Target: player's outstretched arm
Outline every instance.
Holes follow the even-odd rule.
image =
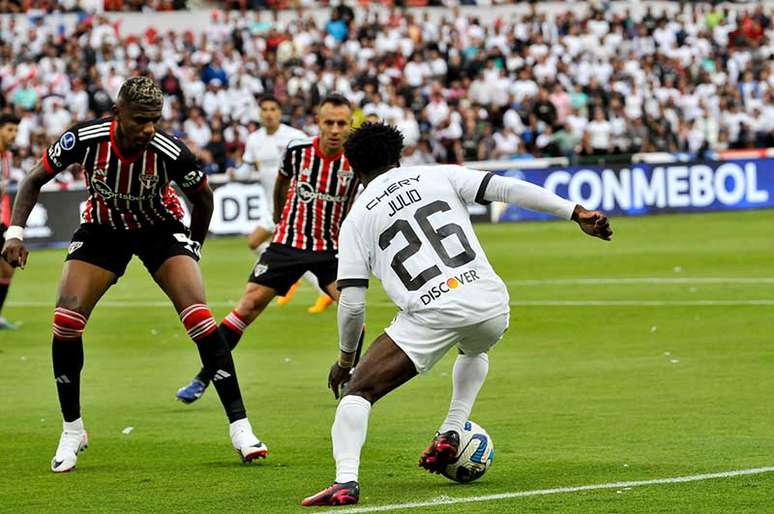
[[[23,229],[31,212],[37,201],[41,187],[54,177],[46,171],[41,159],[32,169],[20,184],[14,204],[11,223],[5,235],[6,242],[1,251],[1,255],[11,266],[25,268],[29,252],[23,242]]]
[[[590,211],[537,185],[518,179],[493,175],[484,186],[483,199],[490,201],[496,201],[514,203],[528,209],[553,214],[559,217],[576,221],[584,232],[592,236],[607,240],[611,240],[613,234],[606,216],[601,211]]]
[[[201,246],[206,238],[214,208],[213,193],[209,185],[205,185],[194,192],[185,193],[192,205],[190,230],[192,240]]]
[[[328,380],[328,385],[337,400],[340,396],[342,387],[350,378],[350,372],[355,363],[359,341],[362,333],[365,319],[365,302],[367,287],[362,287],[351,286],[342,288],[338,303],[339,354],[337,361],[331,367]]]

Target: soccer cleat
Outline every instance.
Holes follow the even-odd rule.
[[[293,284],[285,295],[277,298],[277,303],[279,306],[283,306],[289,303],[295,294],[300,285],[300,281]]]
[[[69,430],[65,429],[62,433],[60,439],[55,455],[51,463],[51,470],[56,473],[69,472],[75,468],[77,460],[77,454],[87,448],[88,444],[88,436],[86,430]]]
[[[359,487],[358,482],[354,481],[343,483],[335,483],[322,491],[312,496],[306,498],[301,502],[302,506],[336,506],[353,504],[357,504],[359,500]]]
[[[4,318],[0,316],[0,330],[17,330],[18,328],[16,325],[10,322]]]
[[[230,424],[230,435],[233,447],[240,456],[242,462],[248,463],[259,458],[266,458],[268,451],[267,446],[256,437],[253,432],[249,422],[246,418]]]
[[[195,377],[188,385],[181,388],[176,392],[176,398],[184,403],[189,404],[194,402],[200,398],[204,393],[208,385],[208,384]]]
[[[311,314],[316,314],[324,312],[333,302],[333,301],[329,296],[324,294],[319,296],[316,301],[315,304],[307,309],[307,312]]]
[[[432,473],[441,473],[446,467],[457,455],[459,447],[459,434],[455,431],[448,431],[442,434],[437,433],[430,445],[422,454],[419,461],[419,466],[426,469]]]

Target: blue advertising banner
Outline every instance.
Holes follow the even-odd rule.
[[[658,213],[769,208],[774,208],[774,158],[748,160],[736,160],[694,163],[652,164],[645,163],[616,166],[595,166],[556,168],[537,170],[520,170],[515,162],[513,168],[496,171],[500,175],[516,177],[539,185],[563,197],[578,203],[591,210],[600,209],[612,215],[642,215]],[[527,210],[514,205],[509,205],[501,212],[496,214],[496,221],[511,221],[552,219],[552,216]]]

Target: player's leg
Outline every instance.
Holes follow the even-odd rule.
[[[338,299],[338,290],[335,286],[335,283],[331,283],[327,287],[323,287],[322,283],[310,272],[308,272],[303,276],[318,289],[324,293],[320,294],[313,305],[306,310],[311,314],[316,314],[324,312],[334,301],[334,298]],[[329,289],[335,291],[335,297],[330,293]]]
[[[357,503],[359,496],[358,474],[361,449],[365,441],[370,410],[373,404],[391,391],[417,375],[416,365],[387,334],[381,334],[371,345],[362,361],[355,369],[352,377],[338,406],[331,433],[333,445],[333,453],[336,464],[336,478],[333,485],[318,493],[302,501],[303,506],[340,505]]]
[[[14,272],[14,268],[7,263],[1,256],[0,259],[0,330],[13,330],[17,327],[5,319],[2,315],[3,306],[8,293]],[[0,244],[2,244],[3,240],[0,236]]]
[[[248,325],[262,312],[275,296],[286,293],[289,288],[300,278],[304,271],[298,264],[297,256],[287,248],[271,244],[259,258],[250,275],[243,295],[235,308],[221,322],[219,329],[231,350],[236,347]],[[191,382],[177,391],[176,397],[185,403],[192,403],[202,396],[212,378],[206,369],[202,369]]]
[[[508,315],[502,315],[473,326],[460,329],[459,353],[455,362],[452,375],[452,396],[447,416],[430,445],[420,457],[419,465],[431,472],[438,473],[442,471],[450,460],[456,456],[463,427],[469,417],[478,394],[486,378],[489,367],[489,358],[487,353],[501,338],[508,326]]]
[[[231,353],[205,301],[204,287],[198,264],[190,255],[176,255],[166,259],[152,275],[154,279],[171,300],[192,340],[196,343],[204,369],[213,378],[215,387],[230,423],[230,432],[232,443],[244,461],[249,461],[259,457],[266,457],[267,447],[255,437],[246,415]]]
[[[248,282],[242,297],[235,308],[223,319],[218,329],[231,352],[236,347],[248,325],[260,314],[277,294],[275,290],[267,287]],[[213,378],[212,371],[203,366],[191,382],[177,391],[176,396],[179,400],[185,403],[192,403],[202,396]]]
[[[75,466],[78,453],[87,445],[87,437],[80,411],[80,376],[84,361],[82,336],[89,317],[96,303],[115,281],[117,274],[90,263],[77,260],[69,260],[65,263],[60,284],[53,324],[52,357],[54,375],[63,419],[63,431],[50,469],[55,472],[64,472],[72,470]]]
[[[300,279],[293,284],[291,286],[285,294],[278,297],[277,299],[277,303],[279,306],[283,306],[289,303],[295,295],[301,284]]]

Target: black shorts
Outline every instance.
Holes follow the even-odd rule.
[[[297,282],[307,271],[311,271],[317,278],[321,288],[335,282],[337,274],[338,262],[337,253],[332,251],[315,252],[272,243],[263,253],[256,264],[248,280],[250,282],[268,287],[276,290],[278,294],[284,296],[293,284]]]
[[[119,277],[123,275],[133,255],[137,255],[150,273],[154,274],[168,258],[179,255],[188,255],[198,262],[199,258],[192,248],[188,230],[182,223],[167,223],[147,228],[129,231],[120,231],[94,224],[82,224],[76,231],[69,246],[66,261],[77,260],[89,263],[114,273]]]
[[[5,243],[5,236],[4,238],[5,233],[8,228],[8,226],[2,223],[0,223],[0,250],[1,250]]]

